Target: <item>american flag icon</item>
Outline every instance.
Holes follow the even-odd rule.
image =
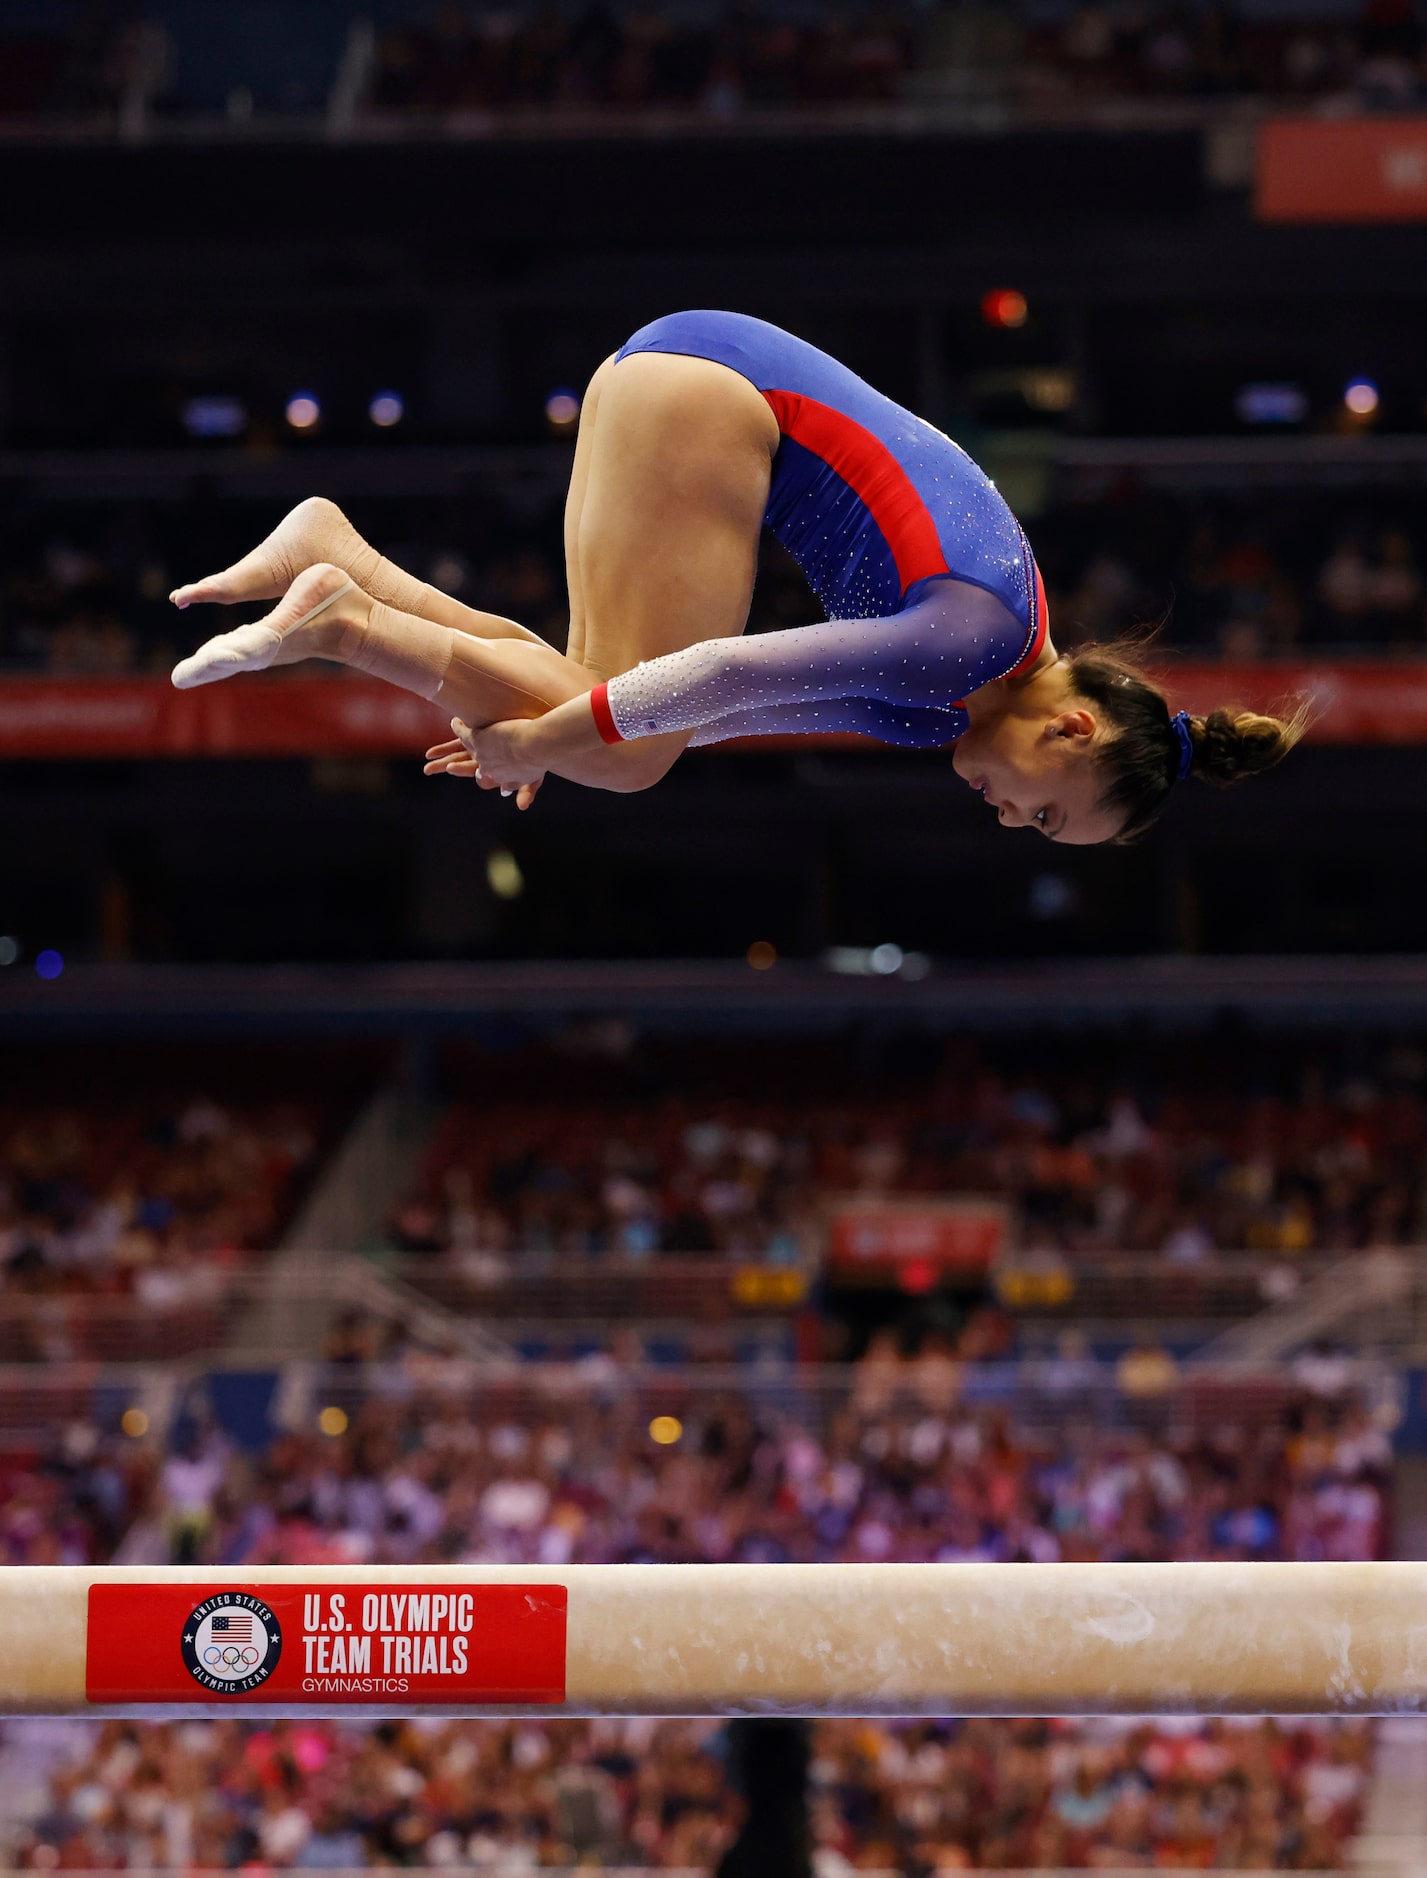
[[[253,1639],[253,1619],[251,1613],[230,1611],[214,1615],[211,1620],[211,1631],[215,1634],[224,1634],[236,1642],[251,1643]]]

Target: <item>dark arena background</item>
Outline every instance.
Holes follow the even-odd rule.
[[[0,1566],[203,1566],[239,1587],[278,1567],[603,1565],[1356,1561],[1427,1558],[1427,17],[1420,0],[499,0],[0,0]],[[636,327],[690,306],[755,313],[818,345],[958,440],[988,471],[1034,542],[1061,650],[1144,629],[1175,704],[1310,698],[1315,724],[1282,769],[1236,793],[1186,785],[1144,841],[1078,849],[1003,830],[940,752],[802,736],[690,752],[655,790],[623,796],[549,780],[531,811],[421,767],[440,712],[327,663],[179,693],[168,670],[214,627],[166,596],[249,549],[302,497],[329,496],[383,553],[441,591],[565,643],[562,509],[586,382]],[[1427,1854],[1427,1733],[1414,1717],[756,1720],[247,1716],[237,1695],[175,1720],[34,1716],[0,1723],[0,1869],[656,1871],[741,1878],[930,1878],[974,1868],[1416,1871]],[[766,541],[750,630],[821,617],[794,563]]]

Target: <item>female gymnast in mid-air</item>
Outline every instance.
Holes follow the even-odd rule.
[[[427,772],[466,775],[529,804],[547,772],[606,790],[630,792],[655,784],[688,745],[758,735],[842,730],[921,749],[954,743],[953,766],[1006,824],[1074,844],[1131,839],[1152,824],[1177,779],[1193,774],[1225,784],[1274,765],[1301,735],[1302,721],[1226,711],[1174,715],[1129,652],[1095,647],[1060,655],[1050,641],[1041,579],[1024,534],[992,483],[958,446],[813,347],[750,316],[701,310],[650,323],[595,372],[583,405],[564,522],[571,623],[564,655],[515,622],[468,608],[398,569],[363,541],[331,502],[305,501],[260,546],[226,571],[174,592],[176,605],[280,599],[269,616],[211,639],[173,671],[180,689],[316,656],[368,672],[450,709],[457,738],[428,752]],[[825,623],[743,638],[765,522],[797,561],[829,617]]]

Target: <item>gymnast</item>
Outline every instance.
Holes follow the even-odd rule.
[[[259,547],[226,571],[175,591],[175,605],[279,599],[269,616],[212,638],[173,671],[180,689],[312,657],[351,665],[449,709],[455,738],[428,751],[427,773],[466,776],[530,805],[546,773],[622,793],[651,787],[688,746],[763,734],[855,732],[908,748],[954,746],[953,767],[1009,827],[1030,827],[1068,844],[1133,840],[1153,823],[1176,781],[1192,774],[1225,785],[1273,766],[1301,736],[1305,721],[1218,709],[1203,717],[1172,713],[1129,647],[1089,647],[1063,656],[1051,645],[1042,581],[1024,534],[994,485],[956,444],[813,347],[763,321],[722,311],[673,314],[647,325],[593,375],[583,406],[564,520],[571,625],[564,655],[517,623],[469,608],[403,572],[367,545],[330,501],[302,502]],[[797,561],[829,618],[824,623],[743,638],[765,523]]]

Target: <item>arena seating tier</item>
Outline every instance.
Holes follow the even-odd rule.
[[[1041,514],[1024,516],[1045,578],[1057,642],[1066,647],[1157,624],[1166,647],[1243,658],[1420,650],[1427,642],[1427,544],[1418,507],[1391,492],[1360,488],[1349,499],[1301,490],[1290,496],[1173,495],[1142,488],[1129,472],[1111,489],[1071,486]],[[121,512],[50,500],[13,503],[3,525],[4,570],[0,577],[0,669],[77,675],[167,668],[189,647],[190,631],[165,600],[174,583],[235,560],[279,518],[280,507],[256,503],[227,509],[220,522],[203,504],[126,504]],[[454,504],[354,503],[354,519],[398,562],[474,606],[514,618],[562,644],[567,622],[557,503],[540,522],[511,517],[494,500]],[[808,623],[820,617],[816,602],[788,558],[770,542],[765,553],[752,622],[756,630]]]
[[[706,1256],[790,1263],[815,1245],[826,1202],[833,1196],[971,1194],[1005,1197],[1017,1212],[1020,1253],[1043,1251],[1088,1261],[1127,1251],[1157,1251],[1182,1271],[1230,1251],[1301,1256],[1412,1242],[1420,1230],[1427,1060],[1405,1036],[1350,1064],[1307,1039],[1258,1038],[1232,1091],[1222,1081],[1224,1044],[1195,1036],[1170,1049],[1087,1036],[1055,1062],[1041,1044],[958,1042],[850,1064],[838,1045],[751,1046],[732,1052],[653,1044],[620,1063],[535,1051],[523,1059],[452,1055],[451,1087],[500,1090],[500,1100],[459,1098],[445,1114],[419,1184],[390,1222],[390,1239],[418,1284],[424,1255],[493,1256],[483,1280],[489,1294],[504,1254],[623,1260]]]
[[[383,26],[356,102],[357,116],[382,125],[439,116],[473,118],[682,112],[720,123],[759,112],[803,113],[972,96],[1042,114],[1125,100],[1164,104],[1255,97],[1301,102],[1331,98],[1369,108],[1403,108],[1422,95],[1421,34],[1413,10],[1389,0],[1287,9],[1244,0],[1240,6],[1119,8],[1100,1],[922,8],[903,0],[878,0],[829,15],[773,0],[759,8],[528,5],[491,11],[422,0],[389,0],[375,11]],[[59,4],[31,6],[0,42],[0,122],[78,124],[110,121],[137,83],[145,87],[159,121],[222,115],[237,123],[316,115],[324,109],[345,63],[341,16],[329,7],[286,8],[277,28],[270,9],[234,6],[218,19],[195,0],[162,0],[136,20],[93,15],[78,32]]]

